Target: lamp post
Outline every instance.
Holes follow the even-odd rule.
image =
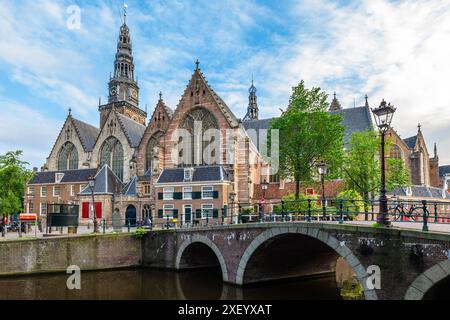
[[[266,192],[268,188],[269,184],[265,178],[264,180],[261,184],[262,190],[263,190],[263,194],[261,202],[261,209],[259,215],[259,219],[261,223],[263,219],[264,209],[265,200]]]
[[[92,175],[90,175],[88,179],[89,188],[91,192],[92,199],[93,217],[94,229],[94,233],[99,233],[98,224],[97,217],[96,219],[95,204],[94,193],[95,181],[95,177]]]
[[[321,161],[318,165],[318,171],[321,177],[322,191],[322,205],[323,217],[325,221],[326,219],[326,208],[325,189],[325,176],[327,173],[327,164],[323,161]]]
[[[231,224],[233,224],[233,217],[234,209],[234,205],[236,194],[237,193],[232,192],[229,194],[229,198],[231,205]]]
[[[381,137],[381,174],[380,195],[379,199],[380,205],[378,220],[378,223],[386,227],[391,225],[388,214],[388,200],[386,194],[385,159],[385,133],[389,130],[392,119],[395,112],[396,108],[389,103],[388,105],[384,99],[383,99],[379,107],[371,110],[374,114],[376,123],[380,131]]]

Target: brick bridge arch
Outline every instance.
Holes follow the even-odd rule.
[[[187,248],[191,245],[197,243],[201,243],[205,245],[211,249],[214,253],[219,261],[222,273],[222,277],[224,282],[228,282],[228,271],[226,263],[224,258],[222,254],[219,249],[214,242],[209,239],[208,237],[200,235],[194,235],[185,240],[180,246],[177,253],[175,261],[175,269],[180,269],[181,260],[184,253]]]
[[[368,276],[365,269],[358,259],[344,243],[339,241],[328,233],[322,230],[314,229],[309,229],[305,232],[300,228],[290,228],[287,230],[279,229],[271,230],[267,230],[263,232],[254,239],[246,249],[240,260],[236,274],[236,284],[240,285],[244,285],[244,276],[247,265],[255,251],[265,242],[281,235],[296,234],[302,235],[319,240],[327,245],[331,249],[335,251],[338,255],[344,259],[353,270],[359,282],[363,287],[366,300],[377,300],[378,298],[375,290],[369,290],[366,284],[367,276]]]
[[[416,278],[414,282],[410,285],[406,292],[405,296],[405,300],[422,300],[427,292],[436,284],[442,280],[450,276],[450,260],[446,260],[439,263],[428,269]]]

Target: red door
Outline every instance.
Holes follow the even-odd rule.
[[[90,207],[91,203],[89,202],[83,202],[82,205],[82,218],[85,219],[89,219],[90,217]],[[102,218],[102,202],[95,202],[95,210],[97,220]]]

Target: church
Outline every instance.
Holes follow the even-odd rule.
[[[133,225],[139,220],[149,217],[156,224],[175,219],[183,223],[191,223],[204,219],[220,219],[231,214],[222,210],[231,203],[257,203],[260,199],[262,181],[270,181],[270,187],[277,194],[273,199],[279,198],[290,189],[275,175],[271,175],[268,163],[260,153],[260,137],[256,132],[270,129],[270,119],[259,119],[259,112],[256,87],[252,84],[249,90],[249,102],[246,113],[241,121],[208,83],[198,61],[176,108],[172,109],[165,102],[161,93],[152,115],[141,109],[139,97],[140,89],[136,79],[131,35],[125,16],[124,22],[121,26],[115,55],[114,68],[108,83],[108,100],[106,104],[98,103],[99,121],[95,126],[76,119],[70,110],[44,166],[27,185],[25,204],[27,212],[35,212],[45,216],[48,204],[57,203],[78,204],[80,209],[80,223],[88,222],[95,214],[98,218],[105,219],[108,225],[127,222]],[[412,175],[415,184],[437,184],[435,174],[437,155],[430,159],[420,131],[416,139],[399,140],[396,156],[418,159],[408,162],[409,167],[419,173]],[[370,109],[367,100],[365,106],[354,108],[342,109],[335,95],[329,111],[342,114],[347,138],[354,132],[373,129]],[[95,178],[94,189],[88,186],[89,177]],[[92,206],[92,192],[95,200]]]

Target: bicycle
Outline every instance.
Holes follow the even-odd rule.
[[[405,221],[405,217],[407,220],[411,220],[418,223],[419,219],[423,218],[423,207],[418,205],[413,204],[409,209],[405,209],[405,208],[404,204],[400,202],[396,205],[388,210],[389,214],[392,218],[393,221]]]

